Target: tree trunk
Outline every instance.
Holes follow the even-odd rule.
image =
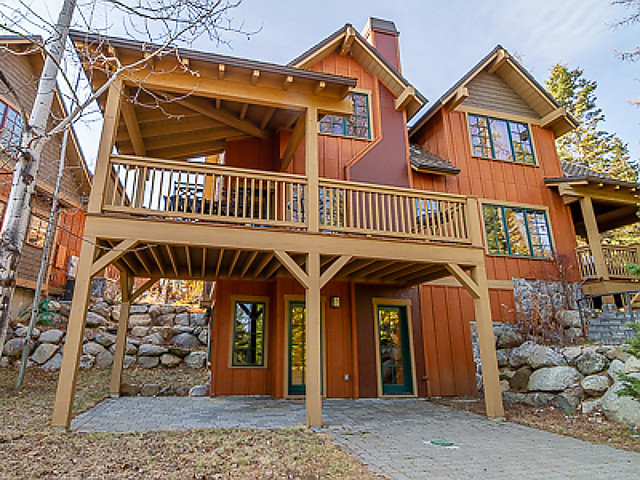
[[[20,156],[14,168],[11,191],[6,207],[5,220],[0,236],[0,349],[3,347],[9,322],[9,308],[16,284],[17,269],[29,224],[31,208],[31,201],[35,186],[42,150],[47,139],[45,135],[56,87],[56,80],[72,17],[76,4],[76,0],[64,0],[55,29],[50,37],[50,48],[44,64],[30,118],[22,136]]]

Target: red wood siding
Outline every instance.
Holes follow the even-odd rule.
[[[68,262],[70,256],[79,256],[82,245],[82,237],[84,226],[85,216],[83,210],[71,210],[60,212],[58,220],[58,230],[55,244],[52,251],[50,275],[49,283],[50,287],[63,289],[66,283],[67,278],[66,273]]]

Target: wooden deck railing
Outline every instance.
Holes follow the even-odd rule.
[[[305,176],[235,168],[217,165],[115,155],[110,158],[110,174],[106,182],[102,212],[195,219],[202,221],[231,222],[251,225],[308,229],[307,180]],[[409,189],[333,180],[319,179],[319,230],[326,233],[351,233],[471,244],[467,198],[463,196],[428,193]]]
[[[621,279],[632,279],[636,278],[624,266],[629,263],[640,264],[640,245],[628,246],[606,245],[602,245],[603,253],[607,274],[610,278]],[[602,273],[597,271],[593,255],[589,246],[576,247],[576,252],[581,272],[582,279],[603,277]]]

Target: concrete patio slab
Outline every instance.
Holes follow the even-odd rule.
[[[501,421],[490,420],[480,415],[454,410],[417,399],[329,399],[324,401],[323,416],[325,426],[319,430],[330,434],[340,446],[368,465],[371,470],[391,479],[558,479],[590,477],[596,479],[640,479],[640,454],[620,450]],[[80,432],[175,430],[198,428],[277,428],[297,426],[304,424],[304,407],[303,403],[264,397],[241,397],[204,398],[156,398],[134,397],[106,400],[73,420],[72,430]],[[433,444],[434,440],[445,440],[452,443],[450,447]]]

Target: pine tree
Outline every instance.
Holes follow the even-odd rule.
[[[626,181],[637,181],[637,174],[638,162],[630,159],[629,151],[627,145],[617,136],[602,130],[601,126],[605,119],[602,109],[598,108],[596,102],[596,96],[597,82],[583,78],[583,70],[579,68],[570,70],[566,65],[558,63],[552,68],[550,76],[546,83],[547,89],[560,105],[579,122],[579,127],[557,139],[557,146],[560,159],[572,162]]]

